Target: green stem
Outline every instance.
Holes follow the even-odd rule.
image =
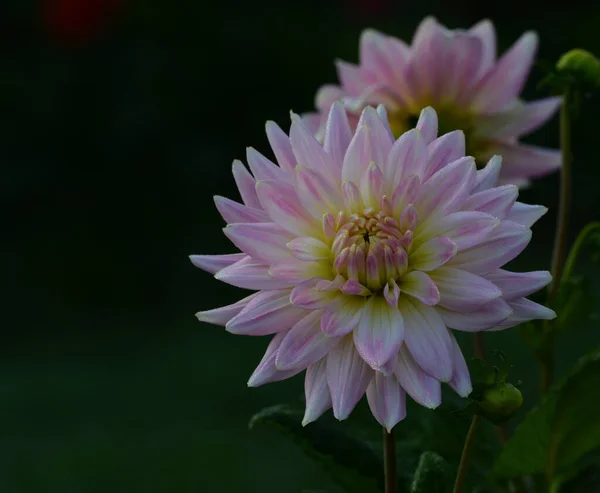
[[[480,419],[480,415],[474,415],[466,437],[455,482],[453,493],[460,493],[462,490],[466,472],[475,434],[479,424]]]
[[[396,493],[397,489],[396,458],[396,443],[393,429],[388,433],[384,427],[383,430],[384,464],[385,484],[385,493]]]
[[[570,250],[565,263],[562,276],[563,282],[570,279],[575,262],[579,256],[579,252],[589,237],[591,232],[595,230],[600,230],[600,222],[594,222],[585,226],[578,236]]]
[[[571,88],[567,88],[564,95],[560,115],[560,138],[562,163],[561,170],[559,208],[554,243],[551,272],[552,276],[552,282],[549,288],[548,305],[551,307],[555,305],[558,292],[562,278],[567,246],[568,223],[571,199],[571,110],[573,93]],[[552,384],[554,375],[555,359],[555,337],[550,326],[546,323],[547,335],[546,346],[540,359],[542,379],[542,394],[546,393]]]

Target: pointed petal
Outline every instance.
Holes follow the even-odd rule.
[[[305,389],[306,407],[302,425],[305,426],[319,418],[324,412],[331,408],[332,404],[330,393],[327,381],[326,362],[326,357],[307,368],[305,380]]]
[[[440,294],[440,300],[439,305],[445,308],[457,311],[472,311],[480,309],[483,305],[502,295],[502,291],[494,284],[483,277],[478,276],[465,270],[448,267],[444,266],[429,274],[438,287]]]
[[[232,173],[243,202],[246,206],[258,209],[262,209],[261,203],[258,199],[255,188],[256,181],[240,160],[234,160],[232,167]]]
[[[496,61],[496,37],[494,27],[491,21],[485,19],[478,23],[469,30],[470,33],[478,36],[482,43],[483,51],[480,68],[477,77],[480,77],[493,67]]]
[[[406,297],[402,297],[399,303],[399,308],[405,320],[405,344],[416,362],[426,373],[441,381],[450,381],[453,372],[452,342],[447,328],[436,309],[423,304],[417,301],[413,301]]]
[[[447,326],[456,330],[471,332],[476,332],[488,329],[497,325],[511,315],[512,310],[508,303],[501,298],[496,298],[478,310],[471,312],[459,312],[448,310],[436,305],[436,309],[441,316]]]
[[[431,271],[440,267],[456,255],[458,249],[456,244],[449,238],[445,236],[439,236],[427,241],[410,253],[409,258],[409,264],[413,268],[422,271]]]
[[[525,298],[519,298],[508,302],[508,303],[513,311],[511,315],[491,330],[503,330],[531,320],[551,320],[556,318],[556,314],[553,310]]]
[[[530,205],[518,202],[516,202],[513,206],[506,219],[522,225],[529,228],[539,220],[542,216],[546,214],[548,210],[546,207],[539,205]]]
[[[443,167],[465,156],[465,136],[463,130],[456,130],[445,134],[434,140],[428,145],[427,152],[427,159],[425,171],[423,178],[427,180]]]
[[[247,161],[251,171],[256,180],[279,179],[288,180],[288,175],[284,172],[274,163],[268,159],[252,147],[247,147]]]
[[[245,289],[262,290],[283,289],[289,287],[288,282],[272,278],[268,272],[269,266],[257,262],[250,257],[246,257],[241,260],[219,271],[215,274],[215,278],[231,285]]]
[[[425,218],[437,213],[448,213],[455,212],[462,204],[471,191],[475,183],[476,169],[475,160],[471,157],[465,157],[451,163],[446,166],[437,172],[422,185],[419,197],[415,204],[420,218]]]
[[[401,278],[398,283],[402,293],[403,292],[414,297],[427,305],[434,305],[438,303],[440,299],[440,293],[435,283],[426,273],[419,271],[412,271]]]
[[[290,303],[290,290],[276,290],[274,291],[263,291],[258,293],[239,314],[232,318],[226,325],[226,330],[231,333],[235,334],[256,336],[267,335],[288,330],[307,314],[306,310],[298,308]]]
[[[454,335],[450,332],[453,350],[453,370],[452,379],[448,383],[453,390],[462,397],[465,398],[472,392],[472,385],[467,365],[464,357]]]
[[[404,334],[404,325],[402,316],[397,307],[391,307],[382,296],[371,296],[362,311],[362,315],[353,334],[355,347],[361,356],[372,368],[377,369],[382,366],[396,354],[403,340]]]
[[[502,166],[502,157],[497,155],[491,157],[485,167],[477,171],[476,176],[475,185],[471,193],[476,193],[497,186]]]
[[[439,381],[425,373],[415,361],[407,347],[403,345],[400,350],[397,360],[397,364],[394,372],[399,382],[404,389],[418,404],[431,409],[438,407],[441,403],[441,385]]]
[[[536,33],[527,32],[503,55],[489,73],[483,78],[475,89],[475,94],[472,101],[472,108],[481,113],[491,113],[502,109],[505,105],[518,96],[522,89],[532,64],[538,42]]]
[[[352,133],[344,106],[342,102],[335,102],[332,106],[327,121],[324,142],[324,149],[329,155],[334,165],[341,169],[346,151],[352,138]]]
[[[323,215],[329,212],[336,213],[343,208],[341,195],[338,188],[333,186],[330,182],[325,179],[319,171],[307,167],[303,165],[297,165],[295,172],[295,188],[299,199],[305,210],[307,210],[316,220],[320,221]]]
[[[463,204],[462,209],[476,211],[484,212],[500,219],[505,219],[512,208],[518,196],[518,188],[513,185],[504,185],[479,192],[474,194],[467,198]]]
[[[290,282],[295,284],[313,278],[328,278],[331,274],[331,268],[330,263],[326,260],[317,260],[305,261],[294,258],[284,260],[273,263],[269,269],[269,274],[272,278]]]
[[[269,222],[267,223],[239,223],[231,224],[224,228],[224,234],[242,251],[257,261],[266,264],[279,260],[290,258],[292,256],[286,244],[294,238],[290,233],[275,223]]]
[[[275,363],[276,356],[281,343],[285,337],[286,332],[282,332],[275,335],[271,341],[261,361],[249,379],[247,385],[250,387],[257,387],[272,382],[283,380],[291,377],[301,372],[303,369],[296,369],[284,371],[277,370]]]
[[[528,296],[546,286],[551,282],[552,278],[551,274],[547,271],[536,271],[521,273],[507,271],[502,269],[499,269],[490,273],[485,276],[488,280],[501,289],[505,300],[511,300]]]
[[[393,144],[383,168],[384,180],[389,189],[386,188],[386,193],[391,194],[402,181],[408,177],[416,174],[422,179],[427,158],[427,148],[425,140],[418,129],[412,129],[402,134],[398,140]]]
[[[329,259],[331,256],[331,249],[322,241],[312,237],[297,237],[290,241],[287,245],[291,253],[296,259],[303,260],[316,260]]]
[[[532,234],[531,230],[513,222],[504,220],[492,232],[485,241],[471,248],[461,251],[449,261],[447,265],[469,271],[476,274],[486,274],[500,267],[509,261],[513,259],[523,251],[531,239]]]
[[[306,310],[313,310],[327,307],[334,299],[338,293],[319,290],[316,287],[316,282],[314,279],[310,279],[296,286],[292,291],[290,297],[290,301],[293,305]]]
[[[236,254],[214,255],[190,255],[189,257],[193,265],[206,271],[214,275],[218,271],[233,264],[246,257],[246,254],[242,253],[234,253]]]
[[[383,182],[383,175],[379,167],[373,162],[372,162],[367,169],[365,175],[361,181],[361,194],[363,202],[366,207],[377,208],[380,203],[384,183]]]
[[[263,207],[271,219],[285,229],[298,236],[311,236],[320,229],[320,224],[311,217],[301,204],[293,186],[284,182],[273,180],[265,180],[257,183],[256,187],[256,191]]]
[[[368,387],[366,393],[369,406],[374,417],[389,433],[395,425],[406,417],[406,399],[405,392],[400,385],[395,375],[385,376],[381,372],[376,372],[374,377]]]
[[[257,209],[245,206],[227,198],[219,196],[214,197],[215,204],[220,214],[227,223],[245,223],[268,222],[270,217],[261,209]]]
[[[258,293],[255,293],[233,304],[209,310],[196,313],[196,316],[199,321],[221,326],[225,326],[230,319],[234,317],[245,308],[248,304]]]
[[[337,295],[324,310],[321,320],[321,330],[325,333],[331,336],[342,336],[348,334],[357,326],[362,314],[362,311],[366,303],[365,298],[360,296],[342,295]]]
[[[553,172],[560,168],[561,160],[560,150],[550,149],[522,144],[502,143],[495,143],[486,151],[490,154],[498,154],[503,156],[503,164],[501,178],[506,181],[509,181],[516,178],[524,178],[539,177]]]
[[[278,163],[282,170],[291,173],[294,169],[296,164],[296,160],[292,150],[288,135],[273,121],[267,121],[266,126],[266,131],[269,142]]]
[[[495,228],[499,225],[500,221],[492,216],[483,212],[467,211],[460,211],[441,217],[432,219],[418,228],[415,237],[415,245],[439,235],[447,236],[456,244],[459,251],[467,249],[476,245],[486,239]]]
[[[428,145],[432,142],[437,138],[438,128],[438,119],[437,114],[434,109],[430,105],[421,111],[416,127],[421,133],[425,144]]]
[[[321,310],[313,310],[298,322],[292,328],[286,335],[278,351],[276,359],[276,367],[280,370],[303,369],[319,360],[328,353],[340,343],[340,338],[327,336],[320,329],[320,322]]]
[[[349,415],[365,392],[372,378],[374,373],[355,350],[351,336],[346,336],[336,348],[331,351],[327,358],[327,377],[329,388],[331,393],[334,416],[340,420],[346,419]]]

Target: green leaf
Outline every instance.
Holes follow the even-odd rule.
[[[552,493],[588,493],[600,491],[600,452],[589,458],[584,464],[579,464],[571,471],[567,471],[563,476],[556,479],[552,485]]]
[[[444,493],[450,490],[452,482],[447,462],[440,456],[434,452],[426,451],[421,455],[410,490],[411,493]]]
[[[502,450],[494,466],[495,477],[506,478],[535,474],[545,474],[548,479],[555,478],[571,468],[587,453],[600,445],[600,421],[597,416],[600,408],[600,394],[597,389],[600,378],[600,347],[579,360],[569,374],[558,383],[541,403],[527,415],[508,443]]]
[[[307,454],[320,463],[330,475],[332,479],[349,493],[365,493],[381,491],[381,485],[383,473],[383,461],[381,456],[367,443],[359,437],[347,435],[347,427],[324,416],[303,428],[301,424],[303,413],[286,405],[278,405],[261,410],[251,418],[249,425],[250,429],[261,423],[273,425],[284,434],[293,438]]]

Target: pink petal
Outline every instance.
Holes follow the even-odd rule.
[[[447,102],[454,103],[457,101],[464,102],[470,99],[473,87],[477,81],[477,76],[480,69],[484,48],[480,39],[476,36],[466,32],[454,31],[446,35],[448,42],[446,57],[440,62],[443,66],[443,83],[440,89],[440,99],[442,103]]]
[[[465,156],[465,136],[463,130],[456,130],[445,134],[434,140],[428,145],[427,152],[428,156],[424,175],[423,176],[424,180],[427,180],[443,167]]]
[[[430,105],[421,111],[416,127],[421,133],[425,144],[428,145],[434,141],[437,137],[438,129],[438,119],[437,114],[434,109]]]
[[[360,193],[358,187],[353,183],[349,181],[344,181],[342,184],[342,193],[345,206],[347,212],[351,214],[354,213],[361,212],[364,207]]]
[[[329,336],[342,336],[347,334],[353,330],[357,325],[362,315],[362,311],[366,302],[365,297],[345,295],[339,295],[333,299],[325,309],[321,321],[321,330]]]
[[[449,238],[444,236],[439,236],[427,241],[410,253],[409,258],[409,263],[412,268],[425,272],[434,270],[443,265],[453,257],[458,251],[457,245]]]
[[[214,275],[218,271],[233,264],[246,257],[246,254],[242,253],[234,253],[236,254],[214,255],[190,255],[189,257],[193,265],[206,271]]]
[[[502,156],[495,155],[490,159],[484,168],[477,171],[476,176],[475,185],[471,193],[476,193],[497,186],[502,164]]]
[[[331,256],[331,249],[324,243],[322,241],[312,237],[297,237],[290,241],[287,246],[294,257],[300,260],[316,260],[329,259]]]
[[[343,163],[342,174],[342,179],[348,181],[359,184],[367,169],[370,163],[373,162],[378,165],[383,165],[390,151],[392,144],[387,131],[380,119],[375,109],[371,107],[367,107],[362,113],[358,128],[348,147]]]
[[[305,380],[305,389],[306,407],[302,425],[304,426],[316,420],[327,410],[332,407],[331,397],[327,381],[326,362],[326,357],[307,368]]]
[[[479,117],[475,132],[477,137],[485,137],[500,140],[506,140],[528,134],[539,127],[551,118],[560,106],[562,99],[561,97],[550,97],[530,103],[517,103],[515,107],[502,112]]]
[[[500,221],[492,216],[483,212],[467,211],[461,211],[437,218],[427,222],[417,229],[417,234],[415,237],[415,242],[425,241],[438,235],[443,235],[449,237],[457,246],[459,251],[467,249],[480,243],[487,238],[490,234],[498,225]]]
[[[411,175],[417,175],[422,178],[427,157],[427,149],[425,141],[420,131],[416,129],[412,129],[402,134],[398,140],[393,144],[383,168],[384,178],[385,183],[390,187],[387,191],[388,193],[393,192],[400,183]]]
[[[317,92],[315,96],[315,107],[318,108],[321,113],[325,113],[329,111],[335,102],[344,98],[345,92],[338,86],[330,84],[327,84],[320,87]]]
[[[246,206],[258,209],[263,209],[259,200],[255,189],[256,181],[240,160],[234,160],[232,167],[232,173],[243,202]]]
[[[275,335],[271,341],[261,361],[249,379],[247,385],[250,387],[257,387],[272,382],[283,380],[291,377],[301,372],[303,369],[295,369],[283,371],[280,371],[276,368],[275,363],[276,356],[281,343],[286,336],[286,332],[282,332]]]
[[[247,159],[250,169],[256,180],[280,179],[287,180],[288,176],[284,171],[252,147],[247,147]]]
[[[266,264],[279,260],[286,259],[291,257],[287,244],[290,241],[295,237],[275,223],[268,222],[266,223],[241,223],[231,224],[224,228],[224,233],[238,248],[257,261]]]
[[[545,287],[551,282],[552,278],[551,274],[547,271],[537,271],[521,273],[511,272],[501,269],[499,269],[490,273],[485,276],[488,280],[501,289],[505,300],[510,300],[527,296]]]
[[[306,310],[298,308],[290,303],[290,290],[276,290],[274,291],[263,291],[258,293],[239,314],[232,318],[226,325],[226,330],[231,333],[235,334],[257,336],[266,335],[288,330],[307,314]]]
[[[404,297],[399,301],[399,308],[405,320],[405,344],[416,362],[425,372],[440,381],[450,381],[453,371],[452,344],[448,330],[436,309]]]
[[[284,182],[272,180],[257,182],[256,190],[261,202],[263,208],[268,214],[270,218],[284,228],[298,236],[311,236],[320,228],[320,224],[311,217],[301,204],[292,185]]]
[[[228,223],[245,223],[268,222],[270,217],[261,209],[257,209],[245,206],[227,198],[219,196],[215,196],[214,199],[216,206],[223,219]]]
[[[292,114],[292,124],[290,130],[290,141],[297,163],[319,171],[324,177],[334,184],[339,182],[340,172],[339,167],[335,166],[331,158],[311,133],[307,130],[298,117]]]
[[[311,312],[293,326],[291,330],[287,332],[278,351],[275,363],[278,370],[303,369],[319,360],[336,347],[340,342],[340,338],[327,336],[320,329],[320,322],[321,310],[316,310]]]
[[[531,320],[541,319],[542,320],[551,320],[556,318],[556,314],[553,310],[525,298],[519,298],[508,302],[513,311],[513,313],[491,330],[503,330]]]
[[[365,175],[361,181],[361,196],[366,207],[376,208],[379,206],[383,188],[383,175],[379,167],[373,162],[372,162],[367,169]]]
[[[386,37],[380,33],[372,29],[366,29],[361,34],[359,44],[359,58],[361,63],[361,67],[375,75],[377,79],[393,86],[395,81],[395,75],[393,67],[393,62],[389,60],[385,51]]]
[[[269,267],[256,261],[249,257],[246,257],[241,260],[219,271],[215,274],[215,278],[231,285],[246,289],[261,290],[283,289],[289,287],[289,283],[271,277],[268,272]]]
[[[288,135],[273,121],[267,121],[266,126],[266,131],[269,142],[278,163],[282,170],[286,171],[289,173],[293,171],[296,164],[296,160],[292,150]]]
[[[448,382],[451,388],[462,397],[466,399],[472,391],[472,385],[467,365],[461,350],[454,335],[450,332],[453,350],[453,370],[452,379]]]
[[[312,278],[326,278],[330,276],[331,272],[331,267],[329,261],[325,260],[316,260],[306,261],[290,258],[273,263],[269,269],[269,275],[276,279],[297,283]]]
[[[329,212],[336,213],[343,208],[339,188],[335,187],[318,171],[307,167],[303,165],[297,165],[295,172],[295,188],[299,199],[305,209],[316,219],[320,221],[323,215]]]
[[[513,185],[504,185],[479,192],[474,194],[467,198],[463,204],[462,209],[464,210],[485,212],[500,219],[505,219],[512,208],[518,196],[518,188]]]
[[[422,185],[419,197],[415,205],[419,214],[419,217],[424,218],[437,213],[448,213],[455,212],[462,204],[473,188],[475,181],[476,168],[474,159],[470,156],[456,160],[437,172]]]
[[[508,304],[501,298],[496,298],[478,310],[471,312],[459,312],[448,310],[436,305],[436,309],[441,316],[447,326],[453,329],[470,332],[476,332],[490,328],[495,326],[511,315],[512,310]]]
[[[392,199],[392,204],[393,214],[397,216],[401,215],[406,209],[410,205],[415,201],[418,196],[421,185],[421,181],[418,175],[414,174],[403,179],[398,185],[393,192]]]
[[[475,95],[472,101],[472,106],[478,113],[492,113],[502,109],[505,105],[518,96],[522,89],[532,64],[538,42],[536,33],[528,32],[523,35],[499,60],[489,73],[483,78],[475,89]]]
[[[506,180],[510,180],[516,178],[524,178],[539,177],[555,171],[560,167],[561,161],[560,151],[522,144],[499,143],[495,143],[486,151],[490,154],[499,154],[503,156],[502,178]]]
[[[381,372],[376,372],[374,377],[366,390],[367,399],[372,413],[376,420],[390,432],[395,425],[406,417],[406,399],[405,392],[400,385],[395,375],[385,376]]]
[[[373,376],[373,372],[360,356],[355,349],[351,337],[347,335],[336,348],[331,351],[327,358],[327,378],[332,400],[333,412],[335,417],[340,420],[346,419],[349,415],[365,392]]]
[[[506,219],[522,225],[526,227],[530,227],[542,217],[548,210],[546,207],[538,205],[530,205],[516,202],[513,206]]]
[[[196,316],[200,322],[204,322],[216,325],[225,326],[230,319],[234,317],[245,308],[248,304],[258,293],[255,293],[233,304],[209,310],[196,313]]]
[[[338,77],[345,92],[352,96],[358,96],[363,93],[366,88],[373,82],[373,78],[371,76],[371,80],[366,79],[365,76],[358,66],[339,60],[335,62]]]
[[[289,299],[293,305],[306,310],[313,310],[327,307],[332,302],[337,293],[324,291],[316,289],[316,282],[313,278],[296,286],[292,291]]]
[[[352,138],[352,133],[344,106],[342,102],[335,102],[332,106],[327,121],[324,142],[324,149],[329,155],[334,165],[341,169],[346,151]]]
[[[415,361],[407,347],[403,345],[400,350],[397,359],[397,364],[394,372],[399,382],[404,389],[416,402],[425,407],[432,409],[438,407],[441,403],[441,385],[439,381],[425,373]]]
[[[376,110],[379,117],[389,137],[390,142],[394,142],[395,138],[392,131],[390,126],[386,108],[385,108],[384,104],[379,104]]]
[[[479,309],[485,304],[502,295],[502,291],[497,286],[486,279],[471,273],[465,270],[448,267],[445,266],[429,274],[436,284],[440,293],[440,300],[439,305],[445,308],[458,311],[474,311]]]
[[[483,51],[480,68],[476,78],[480,77],[493,67],[496,61],[496,37],[494,27],[491,21],[485,19],[478,23],[469,30],[470,33],[478,36],[482,43]]]
[[[397,307],[391,307],[383,297],[371,296],[362,311],[362,315],[354,332],[354,344],[359,354],[372,368],[377,369],[390,360],[397,352],[403,340],[404,334],[404,325],[402,316]]]
[[[486,274],[498,268],[513,259],[523,251],[531,239],[532,234],[531,230],[519,224],[509,221],[503,220],[492,232],[485,241],[471,248],[461,251],[449,261],[448,266],[456,267],[477,274]]]
[[[413,271],[400,278],[399,285],[401,291],[419,300],[427,305],[434,305],[438,303],[440,299],[440,293],[435,283],[426,273],[419,271]]]

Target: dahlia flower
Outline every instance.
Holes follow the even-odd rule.
[[[552,116],[560,104],[560,97],[552,97],[527,104],[518,98],[532,64],[537,45],[537,35],[531,31],[526,33],[497,61],[495,29],[490,21],[484,20],[468,30],[448,30],[431,17],[425,19],[418,28],[410,47],[400,40],[369,29],[363,32],[360,41],[360,65],[355,65],[341,61],[336,63],[340,86],[324,85],[316,95],[317,113],[306,115],[307,123],[321,140],[325,131],[325,121],[331,105],[336,100],[344,100],[351,125],[355,126],[361,111],[366,105],[384,104],[387,110],[391,127],[396,137],[413,127],[420,112],[426,106],[433,106],[438,114],[441,133],[461,128],[467,136],[467,154],[474,156],[480,166],[496,154],[504,156],[500,182],[525,186],[531,177],[537,177],[553,171],[560,166],[560,151],[520,144],[518,138],[536,129]]]
[[[230,333],[248,335],[274,335],[263,358],[249,380],[249,387],[285,379],[306,370],[306,425],[332,406],[335,417],[345,420],[365,392],[374,417],[389,430],[405,416],[405,392],[423,406],[434,408],[441,403],[441,382],[447,382],[461,397],[470,394],[471,382],[463,356],[451,330],[474,331],[503,329],[534,318],[552,319],[554,312],[525,298],[551,281],[548,272],[512,273],[500,268],[523,250],[531,238],[530,227],[547,209],[516,202],[518,191],[514,185],[496,186],[502,160],[496,156],[479,172],[472,157],[465,157],[464,133],[455,130],[436,139],[438,122],[433,108],[424,109],[416,127],[394,140],[383,106],[365,108],[353,135],[342,103],[332,105],[322,146],[298,116],[293,114],[289,137],[272,121],[265,128],[279,167],[251,147],[246,154],[252,175],[239,160],[233,163],[233,172],[243,203],[215,196],[216,207],[227,223],[224,233],[242,253],[190,256],[193,263],[226,283],[257,292],[231,305],[198,313],[198,320],[224,326]]]

